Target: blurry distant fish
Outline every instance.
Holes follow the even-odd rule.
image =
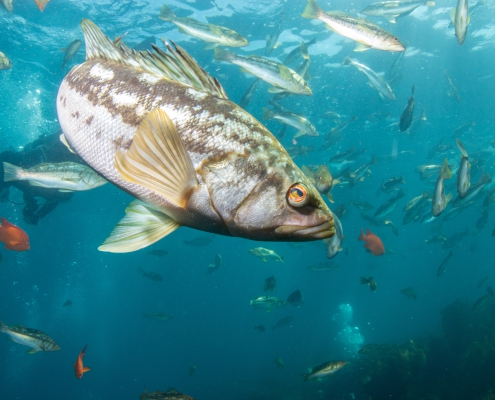
[[[482,306],[490,296],[487,294],[484,295],[477,299],[472,308],[472,312],[473,311],[478,308]]]
[[[401,190],[400,189],[396,196],[390,199],[384,203],[375,211],[374,216],[374,217],[379,219],[384,218],[390,214],[397,206],[400,199],[405,196],[405,193]]]
[[[240,107],[245,108],[249,103],[260,80],[260,78],[256,78],[246,91],[242,96],[240,101],[239,104]]]
[[[274,358],[274,361],[278,368],[283,369],[284,369],[285,365],[281,357],[278,356]]]
[[[446,250],[447,249],[454,247],[465,237],[469,235],[469,228],[466,228],[464,231],[455,233],[446,239],[442,244],[442,249]]]
[[[377,287],[377,284],[373,277],[370,276],[369,278],[361,277],[360,278],[360,283],[363,284],[368,285],[371,291],[375,291]]]
[[[339,121],[341,118],[340,114],[334,111],[325,111],[321,116],[322,118]]]
[[[148,251],[146,254],[158,257],[160,257],[160,258],[168,254],[168,251],[161,249],[156,249],[154,250]]]
[[[358,352],[358,354],[370,354],[377,350],[380,346],[377,344],[365,344]]]
[[[305,117],[301,115],[288,112],[282,113],[275,112],[267,108],[263,108],[262,118],[264,121],[274,119],[283,124],[289,125],[297,129],[298,131],[294,137],[295,138],[305,135],[310,136],[319,136],[318,132],[312,123]]]
[[[305,80],[293,70],[286,66],[280,63],[254,55],[248,57],[240,56],[222,49],[216,48],[214,49],[215,61],[231,63],[241,67],[243,72],[251,74],[259,78],[272,85],[268,91],[272,93],[277,93],[282,91],[286,91],[301,95],[312,95],[312,92]]]
[[[400,293],[404,295],[409,299],[413,298],[415,301],[417,298],[417,296],[413,288],[411,287],[410,287],[400,290]]]
[[[27,352],[31,354],[41,351],[57,351],[61,348],[54,342],[52,338],[47,335],[42,331],[30,328],[26,328],[20,325],[17,325],[9,327],[0,320],[0,332],[7,334],[10,340],[16,343],[30,347],[30,348]]]
[[[156,38],[153,36],[151,36],[138,43],[133,47],[134,50],[139,51],[143,51],[150,50],[152,49],[152,45],[156,44]]]
[[[454,130],[451,136],[453,138],[458,138],[463,135],[472,131],[473,127],[477,125],[476,124],[475,121],[471,121],[471,122],[464,124],[460,126]]]
[[[279,22],[275,30],[271,35],[269,34],[266,35],[266,37],[265,56],[269,56],[273,50],[273,49],[277,47],[277,43],[281,28],[284,15],[284,10],[282,9]]]
[[[91,190],[108,183],[108,181],[88,166],[78,163],[72,162],[50,163],[43,163],[26,169],[4,162],[4,178],[5,182],[12,181],[28,181],[30,185],[48,188],[57,189],[62,192],[80,191]]]
[[[341,11],[324,12],[318,5],[315,0],[308,0],[307,6],[303,12],[301,17],[313,19],[318,19],[324,22],[327,29],[331,30],[358,43],[354,51],[365,51],[371,48],[387,51],[398,52],[406,51],[404,45],[394,36],[385,30],[365,19],[354,18]]]
[[[143,311],[142,316],[143,318],[156,320],[161,321],[168,321],[173,319],[174,318],[170,315],[162,312],[158,312],[144,313]]]
[[[6,55],[2,52],[0,52],[0,70],[5,70],[10,69],[12,68],[12,64],[11,62]]]
[[[255,309],[263,309],[267,311],[268,312],[273,310],[279,308],[286,306],[288,304],[285,301],[273,296],[262,296],[250,301],[250,306],[254,308]]]
[[[351,200],[349,204],[358,208],[365,212],[366,211],[368,211],[374,209],[375,207],[369,203],[365,201],[366,202],[359,202]]]
[[[464,147],[464,146],[460,140],[456,138],[456,142],[459,149],[461,153],[460,164],[457,173],[457,191],[460,198],[464,198],[466,195],[470,186],[470,172],[471,164],[470,166],[468,155]]]
[[[383,244],[380,238],[373,233],[368,229],[366,231],[366,236],[364,233],[362,228],[361,233],[358,239],[359,241],[363,241],[366,243],[362,246],[365,248],[372,254],[376,256],[380,256],[385,253],[385,249]]]
[[[370,175],[371,174],[370,170],[371,166],[375,165],[377,162],[375,156],[373,155],[371,160],[358,168],[353,172],[349,172],[348,176],[349,180],[349,186],[352,187],[365,180],[366,176]]]
[[[1,218],[0,233],[0,242],[4,243],[5,249],[21,252],[24,251],[28,251],[30,248],[30,243],[29,238],[26,232],[17,226],[11,223],[4,218]]]
[[[368,77],[369,84],[372,88],[376,90],[382,99],[387,98],[391,100],[395,100],[395,96],[390,86],[381,75],[378,74],[365,64],[361,63],[357,60],[346,56],[342,64],[351,64]]]
[[[208,267],[206,272],[206,276],[208,276],[214,272],[218,269],[219,269],[222,263],[222,258],[220,254],[216,254],[214,263],[210,263]]]
[[[195,365],[191,365],[189,368],[189,369],[188,373],[190,377],[192,377],[196,370],[197,369]]]
[[[452,173],[448,165],[448,159],[446,158],[444,162],[435,186],[432,203],[432,216],[438,217],[444,210],[447,204],[452,198],[453,194],[452,193],[446,196],[445,195],[444,185],[443,180],[452,178]]]
[[[414,108],[415,104],[414,99],[414,84],[412,87],[412,93],[408,100],[408,102],[400,117],[400,122],[399,126],[401,132],[405,132],[409,127],[411,124],[413,117]]]
[[[341,164],[348,160],[348,159],[355,151],[356,150],[354,146],[349,149],[335,154],[330,157],[329,162],[332,164]]]
[[[452,251],[450,251],[446,258],[443,260],[439,267],[437,271],[437,277],[440,277],[446,270],[446,269],[448,262],[452,256],[453,255]]]
[[[404,184],[406,183],[402,175],[399,177],[394,177],[384,181],[380,187],[377,192],[377,195],[381,193],[382,192],[389,194],[390,194],[398,188],[400,184]]]
[[[212,24],[200,22],[191,18],[178,18],[168,7],[164,5],[161,10],[159,17],[161,19],[175,24],[178,28],[180,33],[195,37],[204,41],[213,44],[206,47],[208,50],[219,45],[233,47],[241,47],[249,45],[249,42],[242,36],[238,33],[234,31],[224,27]]]
[[[299,307],[303,302],[303,298],[302,294],[299,289],[290,294],[287,300],[287,303],[295,307]]]
[[[424,199],[428,199],[430,195],[429,196],[429,192],[426,191],[422,194],[418,196],[417,196],[411,200],[404,206],[403,211],[405,212],[411,209],[413,209],[417,207]]]
[[[425,240],[426,243],[429,244],[436,243],[440,243],[442,244],[446,242],[447,241],[447,237],[443,234],[439,234],[439,235],[432,236],[430,239]]]
[[[455,28],[455,35],[459,44],[461,45],[464,43],[467,33],[468,24],[470,23],[469,9],[468,4],[468,0],[457,0],[457,7],[451,10],[451,19],[454,24]]]
[[[334,214],[334,221],[335,233],[333,237],[324,240],[327,246],[327,258],[331,259],[336,256],[338,252],[342,251],[342,242],[344,238],[343,228],[339,218],[335,212]]]
[[[312,379],[317,379],[332,375],[337,371],[343,367],[347,362],[345,361],[330,361],[320,365],[312,368],[311,373],[302,375],[305,381]]]
[[[452,93],[455,97],[457,102],[459,103],[461,99],[456,87],[454,85],[451,79],[448,74],[448,72],[449,71],[445,70],[445,75],[449,86],[452,91]]]
[[[326,194],[329,201],[333,203],[334,201],[332,194],[330,192],[335,184],[339,183],[339,180],[334,180],[330,171],[326,165],[324,163],[317,168],[316,173],[310,168],[303,165],[302,170],[304,173],[311,181],[316,187],[321,194]]]
[[[12,12],[13,10],[13,0],[0,0],[0,3],[7,11]]]
[[[429,165],[423,164],[425,165],[420,165],[414,170],[420,174],[420,180],[423,180],[431,178],[429,177],[437,176],[440,171],[442,167],[442,165],[432,164],[427,164]]]
[[[80,352],[75,363],[74,364],[74,369],[76,377],[76,378],[81,379],[84,373],[90,371],[90,368],[86,366],[86,368],[83,364],[83,361],[87,347],[87,344]]]
[[[272,276],[265,279],[263,289],[265,291],[272,291],[275,289],[276,285],[276,278],[275,280],[274,276]]]
[[[311,271],[318,272],[326,272],[333,271],[340,268],[341,267],[337,264],[332,264],[318,263],[320,264],[312,265],[308,266],[307,269]]]
[[[163,277],[159,274],[155,272],[149,271],[149,272],[144,270],[142,267],[140,267],[136,270],[141,273],[142,276],[152,281],[157,282],[163,281]]]
[[[171,388],[165,392],[159,390],[149,393],[147,392],[146,387],[143,392],[140,396],[140,400],[195,400],[194,398],[185,394],[179,392],[175,389]]]
[[[264,325],[258,325],[254,327],[254,329],[260,332],[260,333],[265,331],[265,329]]]
[[[204,246],[208,245],[212,242],[214,237],[211,235],[207,235],[209,236],[203,236],[194,238],[191,240],[183,240],[183,244],[190,246]]]
[[[316,38],[313,38],[311,41],[307,42],[301,42],[300,46],[295,47],[292,51],[288,54],[283,63],[284,65],[288,65],[297,60],[301,56],[306,59],[308,56],[309,58],[308,52],[308,48],[312,45],[316,43]]]
[[[71,59],[73,58],[80,48],[82,44],[82,40],[77,39],[72,42],[71,42],[67,48],[61,48],[60,51],[65,53],[63,61],[61,68],[64,68]]]
[[[266,262],[267,260],[271,260],[279,262],[284,262],[284,259],[275,252],[272,250],[266,248],[260,247],[256,247],[258,248],[249,249],[249,252],[253,255],[262,259],[263,262]]]
[[[72,306],[73,302],[70,300],[66,300],[63,305],[62,307],[64,308],[67,307]]]
[[[361,11],[362,14],[370,16],[383,17],[387,19],[390,23],[397,23],[396,19],[409,15],[412,12],[417,8],[424,5],[430,7],[435,6],[435,2],[422,0],[418,1],[398,1],[395,0],[391,1],[384,1],[376,3],[371,4]]]
[[[477,286],[478,290],[479,289],[488,281],[489,278],[490,277],[486,276],[480,280]]]
[[[270,328],[273,330],[289,324],[293,319],[292,315],[281,319],[273,326]]]
[[[463,198],[458,197],[453,201],[452,206],[454,208],[461,207],[470,203],[474,199],[481,196],[486,186],[492,182],[492,177],[488,174],[483,173],[480,177],[479,181],[475,184],[471,185]]]
[[[392,220],[386,219],[388,220],[384,220],[384,224],[392,229],[392,232],[395,234],[393,235],[399,236],[399,232],[397,227],[395,225]]]

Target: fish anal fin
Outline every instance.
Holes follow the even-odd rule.
[[[133,143],[126,152],[117,152],[114,159],[115,167],[123,180],[137,184],[155,192],[179,207],[184,208],[191,193],[198,184],[193,164],[185,148],[173,123],[165,112],[160,109],[155,109],[144,118],[133,138]]]
[[[138,200],[134,200],[126,209],[126,216],[119,222],[105,241],[98,249],[105,252],[122,253],[135,251],[148,246],[168,235],[181,226],[181,225],[168,216],[148,205]]]
[[[353,51],[356,52],[361,52],[369,50],[372,47],[361,43],[357,43],[357,44]]]

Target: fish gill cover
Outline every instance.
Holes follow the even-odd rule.
[[[489,399],[495,392],[493,373],[494,351],[492,244],[494,239],[493,199],[493,56],[492,47],[494,4],[470,1],[466,20],[466,2],[407,2],[394,12],[370,1],[344,2],[315,1],[339,25],[332,32],[322,20],[303,18],[306,1],[88,1],[52,0],[41,5],[32,0],[1,0],[0,9],[2,36],[0,47],[0,216],[21,230],[2,230],[0,239],[0,305],[1,334],[12,341],[1,342],[0,398],[111,399],[158,395],[200,399],[255,399],[410,398]],[[110,184],[80,192],[63,190],[74,185],[74,178],[51,170],[50,187],[35,186],[28,180],[4,180],[4,162],[26,170],[38,165],[85,162],[60,142],[60,125],[56,104],[60,84],[72,68],[86,61],[80,20],[89,19],[118,46],[152,50],[151,43],[166,53],[162,38],[183,48],[207,73],[218,80],[231,102],[240,104],[275,136],[340,221],[342,228],[329,253],[325,242],[259,242],[217,235],[184,227],[145,249],[122,255],[97,251],[134,197]],[[387,40],[398,38],[406,52],[393,52],[369,48],[360,30],[380,32]],[[386,253],[376,258],[358,240],[361,229],[372,231],[383,243]],[[250,75],[233,62],[215,62],[215,52],[228,51],[249,60]],[[200,38],[235,37],[233,30],[248,41],[249,45],[226,47]],[[72,364],[87,343],[84,361],[92,370],[77,380]],[[348,362],[334,373],[304,382],[316,367]],[[26,354],[44,338],[57,344],[61,350]],[[186,27],[158,18],[164,6],[170,8]],[[302,96],[288,90],[302,80],[313,94]],[[29,237],[29,250],[15,251],[21,232]],[[266,278],[276,278],[274,290],[263,291]],[[297,186],[289,195],[298,201],[305,191]],[[299,292],[301,301],[287,303],[291,294]],[[373,279],[374,286],[360,284],[361,278]],[[439,217],[432,216],[432,204],[438,205]],[[265,57],[268,36],[271,50]],[[121,105],[130,99],[120,94]],[[342,25],[352,30],[343,35]],[[283,370],[274,360],[283,360]]]

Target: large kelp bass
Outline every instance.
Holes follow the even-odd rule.
[[[208,75],[179,45],[166,43],[167,54],[154,45],[153,52],[136,52],[123,45],[116,46],[89,20],[82,21],[86,45],[86,62],[73,68],[61,83],[57,98],[57,108],[60,123],[68,144],[94,169],[108,180],[137,198],[126,208],[126,214],[99,250],[114,252],[134,251],[154,243],[182,225],[219,234],[259,240],[286,241],[304,241],[330,238],[335,232],[332,214],[314,186],[295,164],[281,145],[267,129],[253,117],[228,99],[220,83]]]

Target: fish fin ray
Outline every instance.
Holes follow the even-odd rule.
[[[107,37],[103,33],[93,22],[87,19],[83,19],[81,23],[86,43],[86,60],[98,59],[109,60],[144,71],[153,75],[184,84],[202,91],[210,93],[220,98],[228,99],[227,95],[219,82],[198,65],[196,61],[183,49],[174,42],[163,41],[168,51],[167,54],[155,45],[152,45],[153,51],[136,51],[123,46],[117,46]]]
[[[135,251],[148,246],[168,235],[181,226],[178,223],[168,216],[148,205],[138,200],[134,200],[125,210],[126,214],[119,222],[112,231],[110,235],[98,249],[98,250],[107,252],[120,253]]]
[[[132,146],[125,152],[117,152],[114,159],[115,167],[123,180],[137,184],[153,191],[180,207],[184,208],[191,193],[198,184],[193,164],[178,134],[174,124],[163,110],[155,109],[146,116],[139,126],[138,130],[134,136]]]
[[[91,370],[91,368],[89,367],[84,367],[83,369],[83,373],[85,373]]]
[[[41,12],[43,11],[50,0],[35,0],[35,2],[37,6]]]
[[[20,173],[23,171],[22,168],[6,162],[3,162],[4,174],[4,181],[6,182],[19,180],[20,176]]]

